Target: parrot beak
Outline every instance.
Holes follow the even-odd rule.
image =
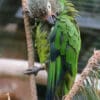
[[[45,19],[49,24],[54,25],[56,20],[56,15],[52,13],[50,14],[48,14],[45,18]]]

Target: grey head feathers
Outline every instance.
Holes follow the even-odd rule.
[[[29,13],[31,17],[38,17],[45,16],[47,13],[47,4],[48,0],[28,0],[28,7]]]

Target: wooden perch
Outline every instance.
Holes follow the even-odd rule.
[[[92,70],[98,67],[99,67],[100,57],[100,50],[94,50],[94,52],[93,56],[89,59],[88,63],[83,71],[78,79],[74,84],[71,90],[70,90],[68,95],[66,95],[64,100],[72,100],[75,95],[76,95],[80,88],[83,84],[83,83],[86,78],[90,73]]]
[[[26,60],[22,60],[10,59],[0,58],[0,75],[3,76],[1,75],[10,76],[20,77],[24,77],[27,75],[24,75],[24,71],[28,69],[28,62]],[[36,79],[36,83],[42,85],[47,85],[47,71],[43,70],[45,71],[40,71],[35,78]],[[34,65],[38,67],[42,67],[40,63],[35,62]],[[79,79],[80,75],[79,73],[76,78],[76,81]],[[100,90],[99,86],[98,89]],[[100,81],[99,82],[100,84]]]
[[[28,75],[24,75],[24,71],[28,69],[28,62],[24,60],[9,59],[1,58],[0,59],[0,75],[2,76],[3,75],[8,76],[23,77],[27,76]],[[46,85],[47,83],[47,72],[44,70],[43,70],[39,72],[35,78],[36,79],[36,83],[42,85]],[[42,67],[40,63],[35,62],[34,65],[38,67]]]
[[[29,67],[33,66],[34,64],[34,51],[32,37],[31,31],[30,27],[29,18],[26,14],[25,11],[27,7],[27,1],[26,0],[22,0],[22,5],[24,13],[23,12],[24,16],[23,14],[24,20],[25,29],[26,35],[27,46],[28,54],[28,63]],[[29,80],[30,78],[30,84],[31,96],[31,100],[37,100],[37,91],[35,82],[35,78],[34,75],[30,75]]]

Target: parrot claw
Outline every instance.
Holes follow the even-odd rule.
[[[24,74],[29,75],[35,74],[34,75],[36,76],[37,75],[39,71],[46,69],[42,67],[38,67],[34,66],[35,67],[25,70]]]

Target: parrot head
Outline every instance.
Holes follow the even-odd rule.
[[[28,7],[29,15],[30,17],[44,20],[51,24],[54,24],[55,20],[55,14],[53,12],[50,1],[48,0],[28,0]]]

